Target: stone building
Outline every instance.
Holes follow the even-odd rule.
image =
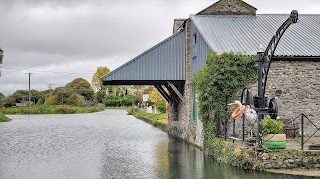
[[[174,24],[174,34],[150,49],[108,74],[102,78],[104,85],[136,85],[154,85],[170,104],[169,109],[169,133],[201,147],[203,145],[202,124],[198,115],[196,95],[194,91],[193,76],[206,62],[206,56],[209,49],[218,53],[233,51],[255,56],[259,50],[260,46],[266,47],[276,31],[289,16],[288,14],[256,14],[256,8],[240,0],[221,0],[185,20],[178,19]],[[301,14],[297,24],[291,25],[282,38],[276,51],[269,73],[267,85],[267,97],[277,97],[280,118],[293,118],[302,113],[306,114],[312,122],[320,127],[320,79],[320,14]],[[307,125],[312,130],[311,123]],[[251,91],[256,91],[254,86]],[[168,89],[167,93],[164,88]]]

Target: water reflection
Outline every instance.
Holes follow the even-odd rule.
[[[254,172],[245,171],[241,169],[232,167],[223,163],[216,162],[213,158],[209,156],[205,156],[203,152],[197,148],[192,145],[188,144],[181,140],[176,138],[170,138],[168,149],[169,161],[169,174],[163,178],[188,179],[258,179],[297,179],[302,179],[315,178],[313,177],[309,177],[295,176],[279,174],[266,173]]]
[[[226,179],[267,179],[271,178],[276,179],[301,178],[283,175],[278,175],[254,173],[249,173],[239,169],[215,162],[212,158],[204,156],[203,152],[193,146],[173,137],[169,137],[168,134],[128,115],[122,110],[108,110],[103,112],[90,114],[56,115],[24,115],[10,116],[14,121],[7,123],[0,123],[0,178],[19,179],[29,178],[36,179],[54,179],[75,178],[79,179],[112,178],[122,178],[139,179],[143,178],[176,179],[205,179],[209,178]]]

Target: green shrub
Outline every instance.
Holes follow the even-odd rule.
[[[156,107],[156,109],[163,113],[167,112],[166,111],[166,101],[165,100],[162,100],[155,102],[154,107]]]
[[[58,107],[54,109],[53,113],[58,114],[71,114],[76,113],[76,110],[73,108],[69,106],[63,105],[59,106],[56,106]]]
[[[54,95],[49,97],[45,100],[44,104],[47,105],[57,105],[58,104],[58,100],[56,95]]]
[[[262,121],[262,135],[271,134],[278,134],[283,133],[283,124],[284,126],[283,122],[272,119],[269,115],[266,115]],[[258,132],[257,133],[258,130],[258,126],[256,123],[255,128],[257,134]]]
[[[218,54],[212,51],[208,51],[206,62],[206,66],[202,68],[195,74],[194,81],[196,88],[196,93],[199,94],[199,112],[204,128],[204,148],[206,148],[209,140],[216,134],[216,120],[221,116],[231,116],[231,110],[227,108],[227,103],[237,99],[237,93],[245,87],[257,81],[256,57],[244,54],[229,52]]]
[[[106,96],[106,98],[104,100],[105,105],[109,107],[113,107],[128,106],[132,106],[134,99],[134,97],[130,95],[124,96],[123,97],[110,95],[108,96]]]
[[[133,115],[133,113],[135,109],[134,107],[129,107],[127,110],[127,115]]]
[[[0,122],[8,122],[11,120],[9,118],[4,115],[5,114],[0,113]]]
[[[66,103],[67,101],[67,104],[77,106],[84,106],[85,104],[85,100],[83,96],[77,94],[73,94],[67,99]]]
[[[8,108],[14,106],[16,106],[16,103],[15,99],[16,98],[8,97],[4,99],[2,103],[4,107]]]
[[[37,103],[35,104],[40,105],[44,104],[44,101],[41,97],[37,102]]]
[[[5,114],[64,114],[83,113],[89,113],[103,111],[104,109],[105,108],[101,106],[83,107],[79,106],[61,105],[34,105],[36,106],[31,106],[31,108],[27,107],[6,108],[0,108],[0,112],[1,112]]]

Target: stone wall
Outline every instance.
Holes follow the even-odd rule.
[[[257,9],[250,5],[240,0],[221,0],[209,7],[198,13],[198,15],[256,15],[256,11]]]
[[[300,169],[317,169],[314,171],[320,170],[320,152],[318,151],[284,150],[274,151],[267,150],[263,153],[258,151],[251,147],[237,143],[233,143],[224,141],[222,139],[216,138],[211,141],[211,144],[207,150],[208,154],[213,156],[217,160],[231,165],[237,167],[250,170],[280,169],[291,169],[295,168]]]
[[[287,151],[287,153],[285,154],[278,153],[276,152],[271,154],[265,153],[264,153],[259,157],[261,161],[264,165],[266,170],[267,169],[291,169],[295,168],[312,169],[320,169],[320,161],[319,152],[317,151],[312,151],[304,152],[295,150]]]
[[[271,98],[276,98],[278,105],[279,109],[279,113],[278,118],[284,121],[293,119],[304,113],[319,129],[320,125],[320,62],[304,61],[276,61],[271,64],[269,72],[268,77],[266,88],[266,95],[268,98],[268,103]],[[304,124],[305,124],[304,130],[306,135],[310,135],[314,133],[316,129],[311,122],[306,119]],[[240,117],[236,121],[236,134],[241,134],[241,125],[242,125]],[[257,84],[255,84],[250,87],[250,91],[255,95],[257,95]],[[281,90],[282,94],[276,95],[276,90]],[[316,133],[316,136],[320,136],[320,131]],[[301,120],[298,117],[296,121],[297,123]],[[231,126],[228,130],[231,131]]]
[[[176,120],[174,119],[173,114],[173,106],[170,105],[169,120],[168,119],[169,125],[169,134],[180,138],[185,139],[187,134],[189,121],[190,111],[189,107],[190,105],[190,97],[193,95],[190,95],[191,88],[190,83],[191,68],[190,67],[190,45],[189,47],[190,41],[190,36],[189,38],[190,30],[190,20],[189,18],[186,22],[185,29],[186,27],[185,33],[186,31],[185,36],[186,41],[185,44],[185,48],[186,72],[186,80],[184,84],[184,89],[183,94],[185,101],[184,103],[180,103],[178,106],[178,119]]]
[[[186,79],[185,81],[183,95],[185,99],[184,103],[178,105],[178,119],[174,121],[173,110],[173,106],[169,106],[168,112],[169,116],[169,134],[174,136],[179,137],[187,141],[200,147],[204,146],[203,145],[203,125],[201,120],[193,121],[193,100],[192,87],[193,85],[191,77],[191,51],[190,19],[188,19],[185,26],[186,30],[186,39],[185,46],[186,52],[185,56],[186,64]],[[256,14],[256,9],[250,5],[240,0],[221,0],[209,7],[198,13],[198,15],[254,15]]]
[[[178,105],[178,120],[173,120],[173,109],[170,105],[169,120],[169,134],[179,137],[199,147],[203,146],[202,122],[199,120],[194,122],[192,117],[193,107],[193,99],[192,88],[193,84],[191,78],[191,58],[190,43],[191,45],[190,39],[191,35],[190,34],[190,19],[188,19],[185,26],[186,30],[186,52],[185,56],[186,64],[186,79],[184,85],[184,89],[183,94],[185,102]]]

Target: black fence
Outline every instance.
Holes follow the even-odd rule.
[[[313,121],[309,119],[309,117],[304,114],[301,114],[296,117],[291,119],[282,119],[281,121],[284,123],[283,132],[284,133],[291,138],[300,145],[301,150],[304,150],[305,144],[313,137],[318,133],[320,133],[320,127],[316,125]],[[236,127],[240,127],[236,125],[236,121],[235,119],[230,119],[230,117],[226,115],[222,112],[223,113],[217,113],[216,118],[216,137],[223,138],[225,139],[223,140],[231,140],[234,142],[237,140],[244,142],[248,142],[245,139],[248,134],[249,130],[245,131],[245,115],[241,115],[241,134],[236,134]],[[308,128],[309,130],[307,138],[306,136],[306,125],[308,123]],[[228,133],[228,129],[232,130],[232,133]],[[270,140],[274,135],[267,140],[263,142],[265,142]],[[310,135],[310,129],[314,129],[313,130]],[[230,129],[228,125],[232,125]],[[255,129],[251,129],[252,132]],[[231,120],[231,124],[228,120],[230,121]],[[320,144],[320,140],[319,143],[317,144]],[[255,134],[254,137],[256,137]],[[252,144],[255,145],[255,143]]]

